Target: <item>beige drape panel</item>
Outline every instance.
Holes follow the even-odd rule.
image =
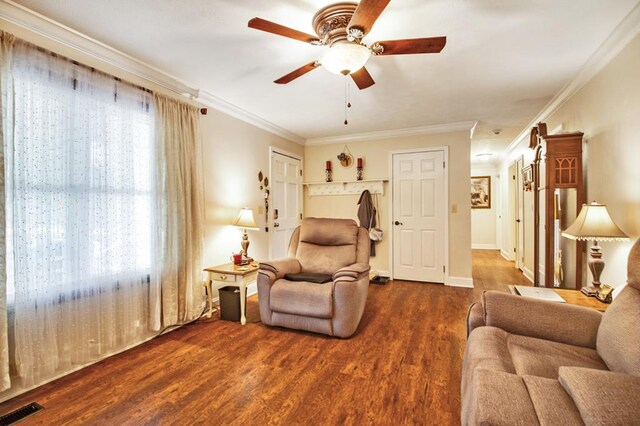
[[[15,39],[13,35],[0,31],[0,104],[2,115],[0,122],[0,241],[0,392],[11,387],[9,371],[8,326],[7,297],[6,252],[6,205],[4,201],[6,192],[5,188],[4,145],[8,124],[8,114],[9,108],[8,103],[11,99],[9,95],[9,66],[11,58],[13,44]]]
[[[199,123],[199,109],[166,96],[155,94],[156,125],[156,145],[159,168],[158,184],[160,211],[167,213],[160,216],[167,222],[159,227],[158,243],[159,247],[159,262],[161,282],[159,288],[159,294],[154,295],[157,303],[151,318],[161,318],[162,326],[176,324],[196,318],[202,312],[203,288],[201,284],[202,268],[204,208],[203,199],[202,160],[202,150]]]

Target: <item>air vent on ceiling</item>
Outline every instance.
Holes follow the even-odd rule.
[[[4,415],[0,416],[0,426],[7,426],[12,425],[37,412],[45,408],[34,402],[33,402]]]

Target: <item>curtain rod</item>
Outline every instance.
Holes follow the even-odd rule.
[[[150,94],[155,94],[155,92],[143,86],[136,84],[100,70],[72,59],[64,55],[62,55],[22,39],[14,36],[16,40],[31,46],[41,52],[61,59],[69,62],[75,65],[89,70],[92,72],[98,72],[108,77],[112,78],[116,81],[124,83]],[[204,107],[199,109],[200,115],[207,115],[208,109]],[[7,33],[0,30],[0,33]]]

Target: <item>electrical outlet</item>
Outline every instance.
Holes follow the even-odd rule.
[[[457,204],[453,204],[451,207],[451,212],[452,214],[456,214],[458,212],[458,208]]]
[[[264,206],[260,205],[259,205],[257,209],[258,214],[263,214],[264,212]]]

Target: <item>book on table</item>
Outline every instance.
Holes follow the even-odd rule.
[[[515,290],[519,295],[536,299],[540,300],[553,301],[563,303],[567,302],[551,288],[537,287],[515,285],[517,286],[514,286]]]

